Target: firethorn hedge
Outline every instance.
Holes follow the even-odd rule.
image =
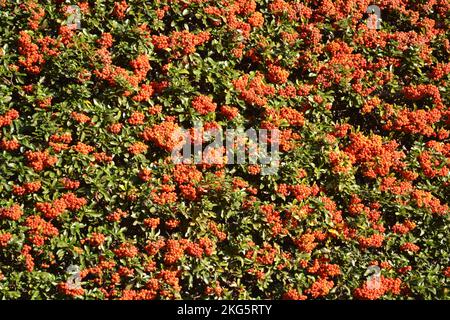
[[[0,0],[0,298],[12,299],[449,299],[450,269],[449,179],[450,175],[449,104],[450,3],[445,0],[335,0],[186,0],[124,1]],[[263,128],[280,130],[280,160],[277,174],[263,175],[259,164],[175,164],[171,161],[172,133],[179,128],[191,128],[200,121],[207,128]],[[382,20],[380,29],[368,28],[368,5],[379,5]],[[375,265],[381,269],[380,285],[375,288],[368,286],[366,269]],[[70,286],[68,267],[78,266],[81,286]],[[76,28],[68,8],[69,4],[78,6],[82,25]]]

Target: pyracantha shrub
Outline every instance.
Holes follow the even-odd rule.
[[[0,298],[20,299],[449,299],[450,275],[449,183],[450,165],[449,55],[450,51],[449,2],[445,0],[408,0],[371,2],[364,0],[243,0],[74,1],[0,0]],[[226,164],[207,160],[225,158],[225,148],[211,148],[199,163],[173,163],[170,151],[180,145],[175,133],[184,128],[198,147],[206,143],[197,134],[199,122],[205,131],[220,128],[279,129],[278,171],[265,175],[261,163]],[[379,5],[382,21],[379,29],[368,27],[368,5]],[[373,287],[365,271],[370,267],[380,268],[379,286]],[[78,267],[80,283],[73,284],[73,266]]]

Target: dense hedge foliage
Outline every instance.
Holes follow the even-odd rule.
[[[366,0],[200,0],[118,1],[102,0],[81,2],[0,0],[0,297],[10,299],[283,299],[450,299],[449,161],[450,157],[449,62],[450,45],[448,0],[383,0],[372,3]],[[258,164],[177,164],[171,162],[172,134],[177,128],[192,128],[197,120],[207,128],[280,128],[280,166],[276,175],[262,175]],[[368,29],[366,8],[373,3],[381,7],[381,29]],[[381,267],[381,287],[369,289],[365,272],[371,264]],[[81,29],[67,25],[69,4],[77,4],[81,11]],[[80,289],[69,286],[68,266],[79,266],[82,280]]]

